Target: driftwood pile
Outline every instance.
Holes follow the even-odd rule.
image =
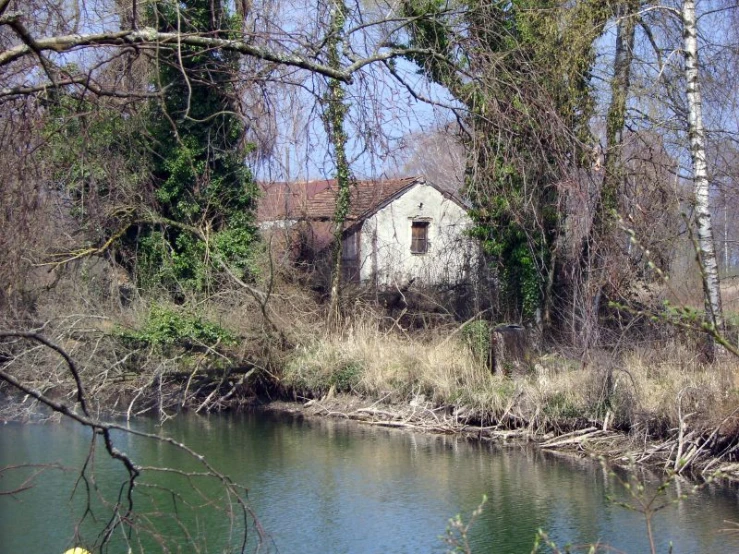
[[[480,415],[464,408],[433,407],[421,396],[402,406],[381,404],[385,399],[366,405],[354,399],[338,398],[330,394],[322,399],[309,400],[295,411],[308,415],[334,417],[366,424],[429,433],[450,434],[482,440],[491,440],[507,445],[532,444],[546,451],[574,453],[581,456],[601,457],[619,465],[641,465],[661,468],[671,474],[707,478],[721,478],[739,482],[739,443],[735,440],[727,440],[722,435],[720,426],[712,430],[689,429],[684,421],[675,435],[664,441],[656,442],[630,435],[609,428],[609,413],[603,421],[590,421],[587,426],[564,433],[556,430],[543,431],[542,427],[515,417],[502,417],[495,425],[482,425]]]

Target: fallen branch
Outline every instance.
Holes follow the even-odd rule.
[[[550,442],[540,445],[541,448],[546,449],[552,449],[559,448],[566,445],[581,444],[585,441],[603,434],[607,434],[609,432],[597,429],[596,429],[588,433],[585,433],[578,436],[558,441]]]
[[[560,435],[549,441],[544,442],[541,446],[545,447],[551,444],[555,441],[557,441],[571,437],[575,437],[577,436],[599,430],[597,427],[589,427],[587,428],[578,430],[568,433]]]

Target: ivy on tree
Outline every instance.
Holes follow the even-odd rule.
[[[242,279],[248,273],[256,239],[254,216],[256,188],[249,170],[243,163],[250,145],[245,141],[245,127],[237,112],[238,90],[234,83],[241,64],[238,53],[179,44],[159,47],[150,70],[152,84],[163,93],[139,110],[118,106],[114,101],[91,103],[75,91],[51,91],[46,99],[48,147],[54,183],[72,201],[72,213],[83,225],[93,248],[107,244],[106,253],[127,269],[144,289],[163,289],[177,299],[189,292],[205,291],[218,284],[218,266],[225,264]],[[161,1],[150,5],[146,19],[161,31],[179,30],[183,33],[203,33],[223,39],[232,38],[239,23],[217,0],[186,0],[182,2]]]
[[[244,159],[249,147],[244,138],[245,126],[236,111],[238,91],[235,83],[239,65],[239,54],[179,44],[158,51],[156,81],[163,91],[163,99],[152,103],[149,116],[148,133],[151,139],[152,181],[157,214],[162,218],[182,225],[165,224],[138,231],[139,277],[150,286],[163,285],[176,295],[186,290],[203,290],[213,285],[213,261],[226,263],[231,267],[246,273],[256,235],[253,214],[256,189]],[[234,38],[238,23],[236,16],[229,15],[219,0],[186,0],[182,2],[158,2],[152,7],[151,17],[157,29],[164,32],[203,33],[222,39]]]
[[[469,158],[466,191],[473,205],[471,215],[476,224],[473,232],[499,267],[502,316],[510,320],[533,320],[541,309],[546,320],[553,297],[562,296],[567,285],[558,281],[556,248],[563,231],[563,214],[557,185],[584,163],[593,141],[588,124],[594,107],[589,73],[595,57],[593,42],[613,8],[606,2],[586,0],[565,11],[556,0],[528,0],[496,1],[464,0],[452,14],[443,0],[407,0],[404,4],[405,15],[415,18],[411,26],[410,46],[437,49],[434,57],[417,54],[409,56],[429,78],[446,87],[467,109]]]

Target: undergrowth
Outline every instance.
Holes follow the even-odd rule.
[[[193,398],[200,407],[200,395],[209,395],[215,386],[228,402],[212,402],[213,409],[226,409],[265,392],[272,398],[321,397],[333,390],[384,402],[464,409],[468,420],[514,428],[561,432],[596,425],[653,438],[675,436],[681,426],[695,432],[717,429],[716,447],[739,435],[739,416],[734,412],[739,404],[739,363],[728,357],[706,367],[679,336],[672,341],[593,352],[586,358],[555,350],[529,358],[522,370],[512,375],[492,374],[489,368],[490,322],[476,321],[411,331],[388,319],[387,314],[360,299],[338,331],[328,332],[320,301],[305,293],[301,285],[284,278],[271,296],[265,312],[248,290],[226,289],[205,299],[193,298],[177,303],[137,294],[125,305],[110,284],[113,279],[101,269],[90,265],[83,279],[65,279],[36,303],[35,319],[42,322],[42,332],[78,361],[85,384],[109,408],[108,398],[156,398],[162,411],[185,409],[180,388],[199,391]],[[44,353],[20,345],[4,354],[12,357],[13,370],[40,390],[52,390],[73,399],[74,383],[64,381]],[[257,286],[267,289],[268,281]]]
[[[234,332],[206,319],[202,316],[192,311],[177,309],[159,304],[154,304],[150,309],[143,325],[139,328],[133,330],[121,328],[118,333],[122,340],[137,342],[162,348],[169,348],[173,346],[188,346],[196,344],[211,348],[220,344],[227,345],[236,345],[237,337]]]
[[[706,368],[697,363],[689,350],[677,343],[642,350],[637,348],[620,353],[616,363],[611,352],[596,354],[586,363],[574,361],[564,355],[550,354],[539,357],[525,375],[493,375],[480,355],[479,343],[465,333],[447,334],[386,332],[364,319],[347,326],[346,332],[311,337],[289,356],[281,376],[282,384],[304,396],[320,398],[332,389],[370,398],[403,404],[421,398],[433,406],[463,407],[478,421],[518,425],[525,424],[541,430],[584,427],[607,420],[609,426],[658,438],[666,436],[680,425],[681,418],[690,413],[691,422],[709,427],[721,423],[739,404],[739,389],[736,384],[737,364],[730,358]],[[606,389],[604,365],[613,364],[611,391]],[[722,382],[727,374],[732,376],[732,386],[726,388]]]

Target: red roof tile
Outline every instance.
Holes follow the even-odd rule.
[[[272,221],[288,219],[320,220],[329,220],[333,218],[338,190],[336,180],[321,180],[290,183],[261,183],[263,197],[259,200],[258,221]],[[351,186],[350,211],[346,220],[356,220],[375,210],[387,201],[414,184],[423,180],[417,177],[408,177],[399,179],[355,181]]]

